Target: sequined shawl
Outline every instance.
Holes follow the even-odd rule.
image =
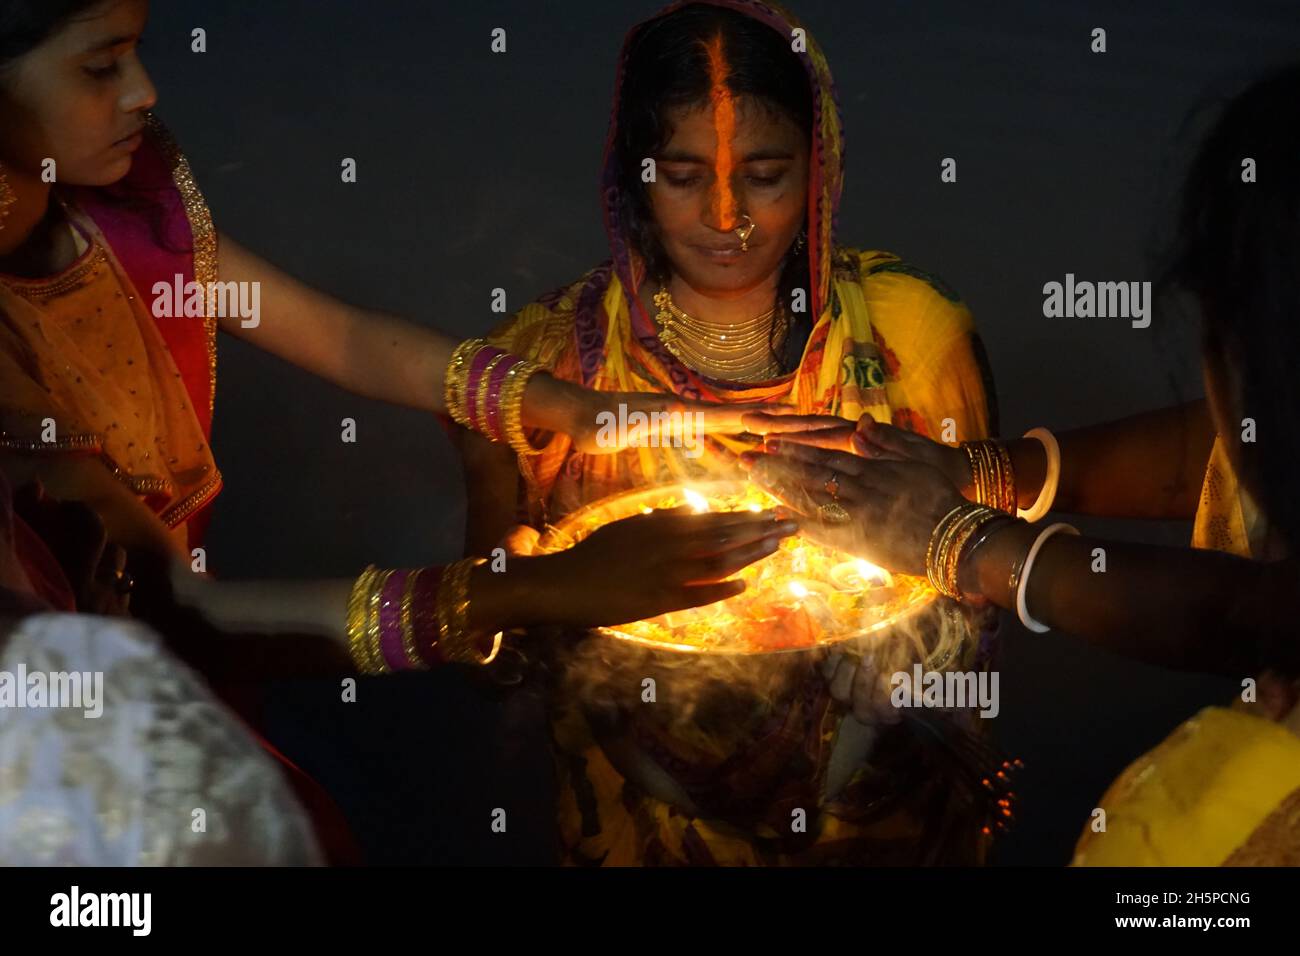
[[[92,245],[82,259],[35,296],[22,291],[41,284],[11,280],[0,284],[0,447],[31,454],[94,454],[172,528],[182,530],[191,546],[200,539],[208,508],[222,484],[208,444],[215,395],[216,317],[205,294],[200,316],[154,317],[154,286],[182,287],[194,280],[206,291],[217,277],[215,228],[186,160],[162,124],[151,116],[128,175],[104,188],[71,188],[61,193],[70,218]],[[87,315],[63,315],[56,301],[61,291],[103,274],[105,296]]]

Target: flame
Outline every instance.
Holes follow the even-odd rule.
[[[856,562],[857,570],[864,583],[875,581],[879,581],[888,587],[893,585],[892,575],[885,569],[859,558]]]
[[[708,500],[702,495],[690,488],[683,488],[683,494],[687,502],[692,508],[695,513],[701,513],[710,511]]]
[[[935,597],[926,580],[905,575],[894,576],[869,561],[799,538],[790,538],[774,554],[743,569],[737,576],[748,584],[745,593],[727,601],[599,630],[613,637],[663,649],[691,652],[759,654],[837,642],[890,628]],[[696,512],[760,512],[777,502],[757,487],[739,482],[712,481],[663,486],[622,493],[590,504],[569,515],[554,528],[544,553],[568,546],[615,519],[655,509],[681,508]],[[800,613],[791,619],[789,611],[809,612],[805,621]]]

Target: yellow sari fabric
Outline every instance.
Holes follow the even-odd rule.
[[[927,831],[926,812],[904,802],[881,816],[856,820],[847,804],[822,800],[818,793],[843,713],[838,705],[810,704],[806,716],[814,723],[803,744],[812,775],[807,780],[810,839],[796,851],[782,845],[772,827],[739,827],[722,819],[690,815],[641,791],[614,768],[585,718],[581,701],[561,701],[552,715],[560,782],[559,806],[562,843],[568,862],[634,865],[646,863],[744,865],[836,862],[978,862],[985,842],[976,825],[951,825],[940,835]],[[949,426],[958,441],[988,435],[990,411],[970,312],[938,283],[885,252],[838,251],[831,303],[814,327],[802,364],[794,373],[772,383],[718,391],[722,401],[765,401],[854,418],[863,413],[938,438]],[[676,448],[643,448],[601,456],[576,453],[566,435],[551,436],[528,470],[536,477],[528,495],[538,521],[553,520],[589,501],[638,486],[729,473],[739,442],[712,442],[706,454],[693,460]],[[524,309],[490,336],[492,343],[545,365],[561,378],[582,381],[574,311],[596,280],[591,273],[576,284]],[[656,366],[632,334],[627,295],[613,276],[599,303],[609,321],[603,361],[590,384],[602,391],[667,391],[668,371]],[[721,767],[752,739],[750,732],[781,705],[768,701],[751,723],[721,733],[673,728],[673,757],[688,755],[691,766]],[[950,667],[971,667],[977,628],[971,628],[970,639]],[[940,773],[925,785],[939,787]]]
[[[752,386],[719,388],[707,397],[724,402],[769,402],[855,420],[864,413],[932,437],[966,441],[989,435],[990,413],[973,321],[968,309],[937,282],[886,252],[837,249],[833,301],[815,324],[798,370],[782,378]],[[534,519],[552,521],[594,499],[639,486],[737,474],[734,458],[743,445],[731,439],[709,439],[702,454],[694,458],[678,448],[641,448],[613,455],[574,456],[567,435],[548,435],[529,468],[536,478],[528,492]],[[559,377],[582,382],[575,327],[576,305],[593,282],[591,273],[577,283],[523,309],[489,336],[491,343],[541,363]],[[609,322],[602,363],[589,386],[602,391],[672,392],[673,374],[641,346],[633,332],[628,297],[617,275],[610,275],[600,305]]]
[[[1106,792],[1098,806],[1107,812],[1104,833],[1086,828],[1075,850],[1074,866],[1179,866],[1256,865],[1300,861],[1300,828],[1296,827],[1300,798],[1300,739],[1285,726],[1235,709],[1211,707],[1179,726],[1166,740],[1128,767]],[[1267,822],[1271,834],[1267,841],[1250,839]]]

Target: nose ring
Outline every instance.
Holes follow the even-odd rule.
[[[733,230],[741,241],[741,252],[748,252],[748,242],[756,227],[756,225],[749,215],[742,215],[743,224],[737,227]]]

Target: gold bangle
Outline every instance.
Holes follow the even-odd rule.
[[[963,442],[961,447],[967,456],[970,464],[975,501],[979,503],[984,503],[987,494],[986,485],[986,477],[983,459],[979,452],[976,442]]]
[[[1003,472],[1001,509],[1013,515],[1017,514],[1018,504],[1018,498],[1014,467],[1007,447],[1004,442],[996,441],[993,444],[998,456]]]
[[[962,596],[957,584],[960,561],[963,550],[975,534],[989,522],[1005,516],[1003,512],[978,503],[968,502],[953,508],[937,525],[931,537],[926,557],[926,573],[932,587],[944,596],[960,601]]]
[[[939,577],[935,575],[936,565],[936,555],[940,542],[947,533],[948,526],[952,519],[966,508],[966,503],[952,508],[936,525],[931,535],[926,554],[926,565],[927,577],[932,587],[940,593],[944,593]]]
[[[483,654],[479,649],[469,625],[469,611],[470,605],[469,586],[472,570],[487,562],[481,558],[469,558],[455,563],[446,570],[439,591],[439,624],[442,653],[445,659],[463,663],[485,665],[494,660],[501,647],[503,633],[497,632],[493,637],[493,645],[489,653]]]
[[[456,422],[464,427],[473,429],[473,425],[468,416],[467,400],[469,370],[477,353],[487,346],[486,341],[480,338],[473,338],[460,343],[453,352],[445,373],[444,388],[444,398],[448,413]]]
[[[439,585],[436,601],[438,628],[438,643],[443,660],[451,661],[457,650],[455,646],[453,613],[451,609],[460,588],[458,580],[467,561],[463,560],[452,563],[445,568]]]
[[[379,674],[391,673],[391,669],[383,656],[381,644],[380,609],[383,591],[389,579],[394,572],[390,569],[376,572],[371,585],[371,589],[366,602],[367,610],[366,616],[367,652],[372,662],[373,669],[372,673]]]
[[[523,430],[522,417],[523,398],[528,384],[532,377],[545,370],[539,364],[523,359],[509,370],[507,382],[503,384],[500,400],[500,419],[503,435],[508,445],[515,451],[519,468],[527,486],[534,486],[535,480],[531,459],[542,450],[532,446]]]
[[[977,446],[983,465],[985,478],[984,493],[981,503],[990,507],[997,507],[1000,495],[1001,472],[999,460],[989,441],[980,441]]]
[[[511,369],[511,376],[506,386],[502,390],[500,411],[503,435],[510,446],[518,455],[527,456],[537,454],[540,450],[532,446],[528,440],[522,425],[522,412],[523,398],[528,383],[534,375],[544,371],[542,366],[532,361],[522,360]]]
[[[1014,471],[1009,453],[1004,443],[993,440],[963,442],[960,446],[966,454],[970,464],[976,502],[1013,514],[1017,505]]]
[[[412,609],[414,589],[417,580],[423,569],[415,569],[409,572],[404,582],[403,594],[400,609],[400,623],[403,648],[408,661],[413,668],[422,670],[428,668],[420,656],[416,645],[412,620]]]
[[[351,589],[347,609],[347,632],[349,655],[358,672],[362,674],[373,673],[366,646],[367,628],[366,612],[368,605],[370,584],[377,568],[371,564],[358,576]]]
[[[958,569],[962,551],[985,521],[989,519],[989,510],[985,509],[972,515],[954,535],[943,558],[944,581],[949,591],[960,599],[961,593],[958,583]]]
[[[942,593],[952,598],[960,600],[960,596],[951,583],[951,569],[954,546],[964,533],[982,506],[972,505],[963,509],[950,523],[936,550],[936,576],[942,586]]]

